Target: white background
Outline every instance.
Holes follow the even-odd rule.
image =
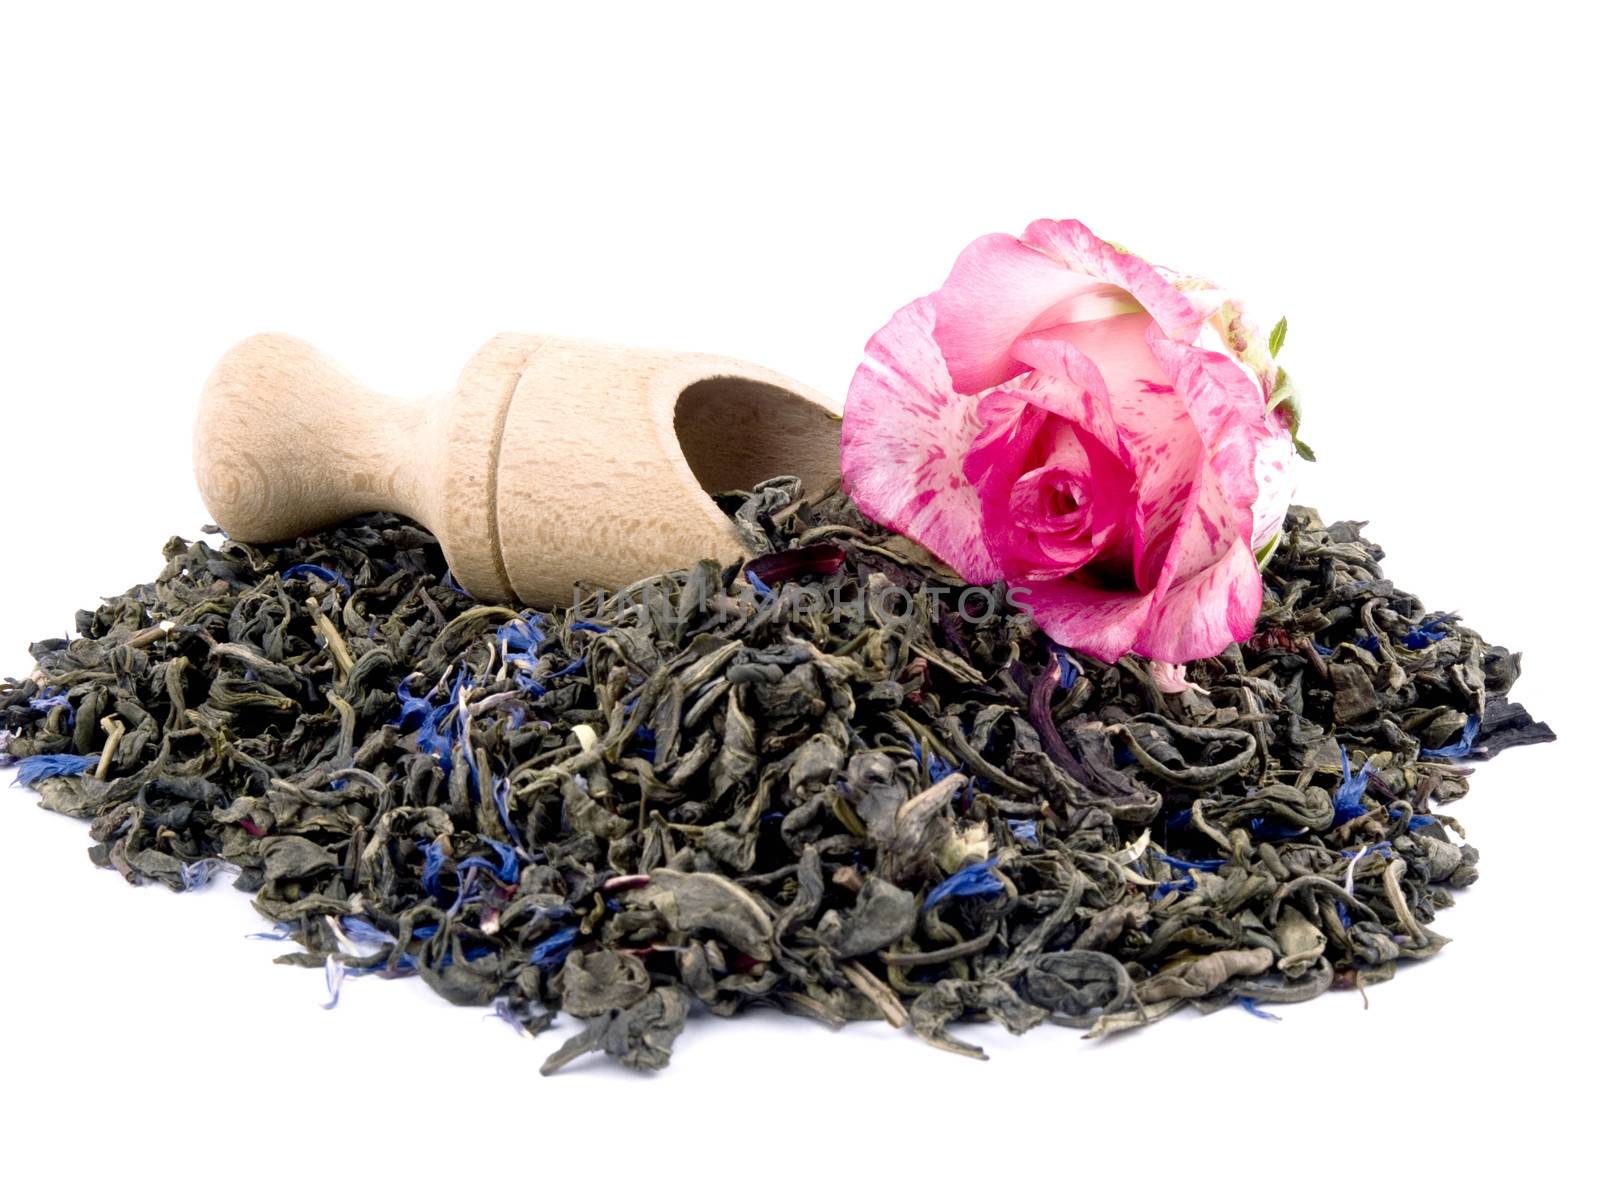
[[[1595,377],[1594,38],[1568,5],[1260,5],[664,6],[574,17],[485,6],[268,5],[7,7],[0,21],[0,437],[5,450],[0,674],[25,674],[28,641],[66,632],[74,609],[156,573],[163,538],[204,522],[187,466],[191,405],[214,357],[260,328],[298,332],[384,390],[442,389],[483,338],[508,328],[737,354],[842,395],[864,341],[899,304],[936,287],[967,240],[1042,216],[1075,217],[1157,261],[1220,278],[1291,322],[1287,348],[1321,464],[1304,472],[1300,496],[1332,517],[1367,517],[1399,583],[1527,654],[1520,697],[1565,739],[1493,762],[1455,810],[1482,851],[1484,876],[1438,924],[1456,940],[1440,957],[1361,998],[1335,993],[1267,1024],[1234,1010],[1091,1046],[1066,1031],[978,1031],[994,1062],[956,1060],[881,1028],[829,1032],[781,1017],[693,1023],[665,1075],[640,1079],[598,1062],[547,1080],[534,1070],[560,1034],[530,1043],[409,983],[355,982],[326,1014],[319,974],[273,966],[246,899],[224,887],[182,897],[90,869],[83,826],[37,810],[24,790],[0,792],[1,1174],[62,1184],[243,1194],[434,1193],[471,1162],[471,1194],[726,1192],[959,1188],[1316,1195],[1570,1181],[1593,1136],[1593,710]]]

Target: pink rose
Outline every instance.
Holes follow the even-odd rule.
[[[1037,221],[1018,239],[1005,234],[980,237],[961,254],[942,289],[901,309],[870,342],[848,393],[843,436],[844,483],[865,515],[924,544],[973,584],[1005,581],[1056,643],[1110,661],[1130,651],[1175,664],[1210,656],[1251,635],[1262,601],[1257,553],[1274,544],[1288,504],[1295,407],[1266,342],[1227,296],[1203,281],[1176,276],[1097,238],[1080,222]]]

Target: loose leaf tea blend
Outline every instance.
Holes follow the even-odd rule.
[[[834,1025],[884,1019],[945,1050],[982,1056],[956,1027],[989,1018],[1016,1034],[1048,1020],[1100,1036],[1150,1023],[1179,1009],[1286,1003],[1390,978],[1400,960],[1430,957],[1447,941],[1429,928],[1437,910],[1477,877],[1476,853],[1442,807],[1466,792],[1471,763],[1554,735],[1509,698],[1519,658],[1390,584],[1360,526],[1293,508],[1265,573],[1265,606],[1253,638],[1188,667],[1189,689],[1165,692],[1141,657],[1105,664],[1059,651],[997,587],[965,588],[912,544],[864,522],[838,494],[807,501],[791,479],[722,499],[752,550],[736,567],[705,563],[547,613],[480,606],[454,586],[433,538],[402,519],[380,514],[278,547],[170,540],[161,577],[78,617],[78,637],[35,644],[36,673],[0,689],[10,753],[47,808],[89,820],[95,863],[179,890],[198,888],[221,863],[297,950],[284,960],[325,969],[332,994],[357,975],[417,975],[454,1003],[487,1005],[531,1033],[565,1012],[585,1023],[544,1069],[602,1050],[631,1067],[661,1068],[690,1014],[768,1005]]]

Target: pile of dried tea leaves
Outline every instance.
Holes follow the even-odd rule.
[[[943,1049],[979,1055],[951,1026],[987,1017],[1015,1033],[1049,1020],[1100,1035],[1150,1023],[1180,1008],[1293,1002],[1391,977],[1399,960],[1430,957],[1445,942],[1428,923],[1476,873],[1476,853],[1440,806],[1466,792],[1469,762],[1554,735],[1508,699],[1519,658],[1388,583],[1359,527],[1295,509],[1265,574],[1266,602],[1256,637],[1188,670],[1195,689],[1164,694],[1139,658],[1104,665],[1058,651],[994,589],[965,590],[907,542],[866,525],[837,494],[808,502],[783,478],[723,501],[754,549],[737,567],[705,563],[549,614],[478,605],[454,587],[434,539],[411,523],[381,514],[279,547],[170,540],[162,577],[78,617],[78,637],[33,645],[37,672],[0,690],[10,753],[47,808],[90,820],[93,860],[137,881],[196,888],[222,863],[298,950],[286,961],[325,967],[332,990],[354,975],[416,975],[457,1004],[489,1004],[530,1032],[566,1012],[586,1022],[544,1069],[602,1050],[632,1067],[661,1068],[687,1016],[769,1004],[828,1024],[882,1018]]]

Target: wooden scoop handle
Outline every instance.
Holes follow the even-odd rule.
[[[367,389],[308,344],[280,333],[250,337],[223,356],[205,385],[195,429],[194,461],[201,494],[216,523],[232,538],[255,542],[280,541],[368,511],[396,511],[428,527],[438,537],[457,581],[477,597],[493,602],[556,603],[569,599],[577,581],[613,588],[706,557],[734,560],[742,546],[709,492],[745,488],[779,473],[799,473],[811,489],[826,487],[838,474],[839,409],[825,398],[762,368],[715,357],[633,349],[513,332],[492,338],[468,363],[451,393],[403,401]]]

